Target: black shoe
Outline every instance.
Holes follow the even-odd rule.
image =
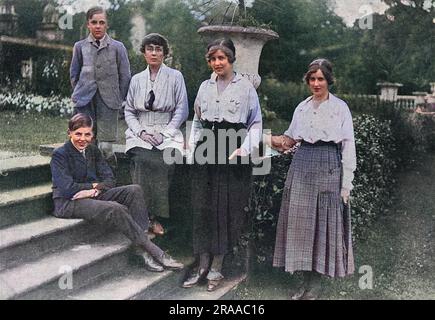
[[[187,279],[183,282],[182,287],[185,288],[190,288],[195,286],[202,282],[203,280],[206,276],[208,272],[206,269],[196,269],[198,270],[193,270],[192,272]]]
[[[149,253],[145,252],[144,252],[139,255],[139,256],[142,262],[144,263],[145,267],[148,271],[155,272],[163,272],[164,270],[164,268],[156,262],[152,256]]]
[[[157,260],[164,268],[171,270],[179,270],[185,267],[184,266],[182,263],[181,263],[177,261],[170,256],[165,253],[164,253],[162,257],[161,258]]]

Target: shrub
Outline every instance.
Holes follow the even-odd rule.
[[[396,144],[396,140],[393,134],[390,121],[387,120],[383,121],[377,119],[373,116],[364,114],[354,118],[355,141],[357,152],[357,168],[355,172],[354,189],[352,192],[352,223],[353,235],[357,238],[361,236],[370,226],[376,216],[386,211],[391,204],[391,194],[394,190],[393,186],[395,182],[394,178],[394,174],[397,167],[397,159],[395,158]]]
[[[263,79],[261,86],[259,88],[259,97],[261,102],[262,108],[275,113],[279,118],[291,121],[293,113],[299,102],[305,99],[309,94],[304,83],[299,84],[291,82],[284,83],[272,78]]]

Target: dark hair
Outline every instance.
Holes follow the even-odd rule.
[[[304,76],[303,79],[308,85],[309,83],[309,79],[312,74],[317,72],[320,68],[324,76],[327,81],[328,85],[332,85],[334,83],[333,70],[332,65],[330,61],[326,59],[320,58],[321,59],[316,59],[309,64],[308,69],[308,70]]]
[[[71,118],[68,123],[68,130],[71,132],[76,130],[80,128],[92,128],[93,126],[93,121],[91,117],[86,114],[82,113],[78,113]]]
[[[86,16],[87,21],[91,20],[94,15],[97,14],[105,14],[107,18],[107,15],[105,9],[99,6],[96,6],[91,8],[87,11]]]
[[[165,37],[160,34],[156,33],[151,33],[147,35],[146,35],[142,41],[140,49],[140,52],[145,53],[145,48],[146,46],[151,44],[161,46],[163,47],[164,54],[165,56],[169,54],[169,48],[168,41]]]
[[[223,51],[227,57],[229,62],[232,64],[235,62],[236,58],[236,50],[233,41],[230,39],[217,39],[219,40],[215,40],[208,44],[206,57],[207,61],[210,61],[210,57],[219,50]]]

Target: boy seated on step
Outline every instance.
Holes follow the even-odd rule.
[[[69,120],[68,127],[68,135],[70,139],[62,146],[54,150],[50,164],[53,184],[54,216],[67,219],[80,218],[98,224],[103,228],[113,227],[122,233],[131,240],[136,252],[149,271],[160,272],[166,269],[176,270],[183,268],[183,264],[176,261],[151,241],[148,237],[147,231],[149,222],[148,211],[145,205],[143,191],[139,185],[132,185],[116,187],[113,172],[97,147],[91,143],[93,136],[93,121],[87,114],[78,113]]]

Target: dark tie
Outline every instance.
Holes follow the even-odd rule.
[[[96,40],[97,47],[99,48],[100,46],[100,40]]]
[[[149,94],[150,94],[150,96],[146,106],[145,105],[145,109],[152,111],[153,109],[153,104],[155,100],[155,95],[152,89]]]

